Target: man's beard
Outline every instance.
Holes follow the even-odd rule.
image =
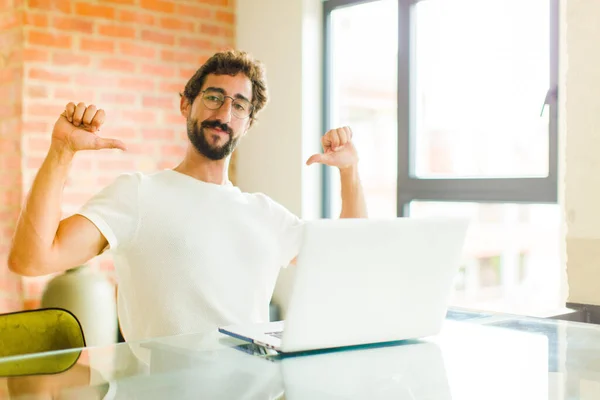
[[[187,132],[189,140],[199,153],[211,160],[220,160],[225,158],[233,152],[237,145],[239,138],[234,138],[232,129],[228,125],[223,124],[216,120],[209,121],[205,120],[198,126],[197,120],[188,118],[187,123]],[[220,129],[229,134],[229,138],[227,142],[220,146],[211,145],[207,139],[205,133],[205,128],[213,128]]]

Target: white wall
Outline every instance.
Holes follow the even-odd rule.
[[[565,213],[567,268],[570,302],[600,305],[600,98],[598,94],[600,87],[600,26],[600,2],[585,0],[562,1],[561,63],[563,80],[560,94],[562,107],[560,116],[562,132],[561,136],[564,155],[562,194]]]
[[[269,104],[259,115],[259,121],[242,141],[238,149],[237,172],[237,183],[243,191],[264,192],[302,218],[311,219],[320,217],[320,167],[316,165],[308,167],[304,165],[309,156],[320,150],[322,96],[321,91],[322,49],[322,4],[320,0],[237,0],[237,48],[247,51],[266,65],[270,97]],[[292,276],[292,269],[282,271],[274,297],[275,301],[285,306]]]

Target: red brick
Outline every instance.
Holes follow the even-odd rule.
[[[48,123],[44,122],[33,121],[29,120],[25,120],[22,126],[24,133],[38,133],[49,132],[50,125]]]
[[[117,19],[120,20],[118,21],[135,23],[145,25],[155,25],[156,18],[152,14],[141,12],[126,10],[119,10]]]
[[[37,297],[42,293],[47,282],[51,278],[48,276],[46,277],[38,277],[31,279],[28,278],[24,283],[23,287],[24,291],[24,298],[28,299],[33,299]],[[39,307],[39,303],[36,307]],[[27,300],[25,301],[31,301]]]
[[[162,145],[159,151],[161,155],[173,156],[177,157],[181,157],[185,155],[186,148],[184,146],[180,145]]]
[[[141,7],[149,10],[156,11],[164,13],[173,13],[175,10],[175,3],[170,1],[158,0],[141,0]]]
[[[167,18],[169,17],[160,19],[160,27],[166,29],[183,31],[190,32],[194,32],[196,29],[196,24],[193,22],[184,20],[181,18]]]
[[[119,51],[123,54],[129,57],[136,57],[153,58],[156,56],[156,52],[155,48],[149,46],[139,45],[134,43],[128,42],[120,42],[119,45]]]
[[[156,154],[156,145],[152,143],[128,143],[128,152],[132,154],[145,155],[152,155]]]
[[[164,66],[152,64],[145,64],[147,65],[142,65],[141,69],[141,73],[147,75],[157,76],[170,78],[175,76],[176,69],[171,66]]]
[[[136,0],[103,0],[104,3],[112,3],[126,5],[134,5],[136,4]]]
[[[208,55],[199,55],[198,57],[198,61],[199,65],[202,65],[207,62],[210,56]]]
[[[175,35],[171,34],[162,33],[156,32],[149,30],[143,30],[141,33],[141,37],[143,41],[148,41],[166,45],[171,45],[171,46],[175,44]]]
[[[0,48],[2,49],[11,48],[22,44],[23,39],[22,38],[22,33],[20,29],[13,29],[8,31],[4,31],[2,35],[0,35]]]
[[[170,169],[174,168],[177,164],[177,163],[170,161],[160,161],[157,166],[157,169],[162,170],[166,169]]]
[[[50,58],[50,52],[44,49],[30,48],[24,49],[22,54],[24,62],[48,62]]]
[[[26,112],[29,118],[33,116],[40,117],[48,117],[55,120],[61,113],[64,109],[64,105],[58,105],[55,103],[35,103],[31,102],[27,105]]]
[[[101,102],[107,102],[121,104],[132,104],[136,101],[137,95],[132,93],[117,92],[119,93],[105,93],[100,96]]]
[[[0,298],[0,313],[9,313],[23,310],[23,303],[18,295],[18,301],[15,297],[15,299]],[[0,389],[0,397],[5,398],[9,398],[9,394],[8,389]]]
[[[150,107],[154,107],[163,109],[172,109],[175,107],[177,99],[173,96],[145,96],[142,101],[143,108]]]
[[[163,120],[165,123],[172,124],[180,124],[185,122],[185,118],[180,114],[176,114],[167,114],[163,116]]]
[[[28,99],[29,98],[39,99],[42,98],[47,98],[49,97],[48,86],[30,85],[28,86],[26,91]]]
[[[95,39],[81,38],[80,49],[86,51],[94,51],[112,53],[114,52],[115,46],[114,41],[108,40]]]
[[[98,29],[99,34],[106,36],[114,37],[119,38],[127,38],[132,39],[136,37],[136,29],[128,26],[109,24],[111,25],[100,25]]]
[[[80,172],[86,170],[90,170],[92,167],[92,163],[90,159],[79,157],[75,157],[73,161],[72,167],[72,171],[76,172]],[[85,177],[89,179],[89,175],[87,173]]]
[[[56,29],[65,31],[76,32],[89,33],[93,33],[94,29],[94,23],[90,21],[83,20],[79,18],[71,17],[56,16],[53,20],[53,25]]]
[[[19,149],[20,141],[11,138],[7,138],[4,134],[0,138],[0,153],[8,153],[17,152]],[[13,126],[14,130],[19,128],[18,120],[16,126]],[[2,184],[0,184],[0,192],[2,189]],[[1,126],[6,124],[0,124]],[[0,204],[4,204],[1,201]]]
[[[156,121],[157,115],[156,111],[142,110],[122,110],[118,116],[125,121],[134,122],[144,124],[154,124]]]
[[[129,139],[133,139],[138,137],[138,129],[133,127],[121,126],[111,126],[109,127],[103,128],[101,133],[103,137],[111,138],[115,138],[123,140]]]
[[[44,28],[48,26],[48,15],[29,11],[24,11],[22,14],[22,21],[24,25],[29,26],[40,27]]]
[[[21,117],[21,111],[15,115],[10,116],[0,121],[0,154],[3,154],[2,146],[6,146],[13,142],[18,144],[17,140],[20,140],[22,133],[20,117]],[[1,192],[3,183],[2,178],[3,171],[0,170],[0,190]],[[22,104],[19,104],[15,106],[18,110],[22,110]],[[0,201],[0,205],[2,204]]]
[[[69,102],[77,103],[82,102],[88,104],[93,102],[95,98],[95,91],[87,89],[82,89],[81,87],[75,88],[67,88],[59,87],[54,90],[53,98],[65,102],[65,106]]]
[[[218,21],[226,23],[233,25],[235,24],[235,14],[231,12],[220,11],[216,11],[215,19]]]
[[[197,68],[191,69],[186,68],[182,68],[181,67],[179,76],[187,81],[188,80],[193,77],[197,70]]]
[[[42,164],[44,160],[44,156],[33,157],[29,156],[31,157],[27,157],[26,166],[26,168],[36,170],[38,170]],[[20,159],[18,159],[19,161],[19,165],[20,163]]]
[[[199,6],[190,5],[182,4],[177,4],[177,14],[192,17],[199,19],[206,19],[212,17],[213,13],[211,9],[205,7]]]
[[[21,159],[19,155],[17,154],[13,154],[15,155],[5,155],[1,158],[0,159],[0,166],[2,166],[1,170],[17,170],[21,168]]]
[[[21,279],[17,276],[11,273],[9,274],[4,273],[0,278],[0,293],[19,293],[21,289]]]
[[[40,308],[41,304],[41,298],[37,298],[33,299],[29,299],[23,300],[23,309],[26,310],[35,310]],[[39,296],[40,293],[36,294]]]
[[[14,104],[7,104],[9,105],[4,104],[0,104],[0,118],[5,118],[17,116],[18,114],[17,110]]]
[[[136,66],[134,62],[127,60],[123,59],[111,58],[100,60],[99,67],[104,70],[109,70],[127,72],[135,72]]]
[[[9,50],[7,50],[9,54],[5,55],[5,64],[3,65],[17,66],[21,67],[23,60],[23,49],[21,48],[13,48]]]
[[[185,63],[196,64],[198,60],[198,55],[193,52],[181,52],[169,50],[163,50],[161,53],[161,60],[166,62]]]
[[[12,106],[19,105],[19,106],[23,104],[22,94],[23,88],[19,86],[15,85],[5,85],[0,87],[0,104],[3,106]],[[2,129],[4,129],[6,124],[10,125],[11,121],[0,121],[0,135],[2,135]],[[18,117],[17,113],[14,117]]]
[[[126,159],[119,159],[103,160],[97,163],[96,166],[99,169],[103,171],[130,171],[135,169],[135,160],[130,158]]]
[[[70,78],[69,74],[50,71],[40,68],[36,68],[29,69],[28,77],[31,79],[37,79],[49,82],[67,83],[70,82]]]
[[[230,0],[202,0],[203,2],[203,3],[212,5],[221,6],[228,6]]]
[[[19,202],[19,194],[16,190],[11,192],[9,191],[0,192],[0,203],[4,205],[13,204],[18,204]],[[5,249],[8,250],[8,246],[3,246],[0,250],[0,254],[5,253],[1,250]]]
[[[27,0],[28,5],[30,9],[38,9],[46,11],[59,11],[65,13],[71,13],[72,11],[71,5],[71,1],[59,0]]]
[[[146,141],[147,139],[154,140],[163,140],[170,141],[175,140],[175,132],[171,129],[144,129],[142,132],[142,136]]]
[[[213,49],[213,44],[209,40],[199,39],[194,38],[180,37],[178,40],[178,45],[182,47],[188,47],[197,50],[206,50]]]
[[[79,206],[84,204],[91,197],[89,193],[81,192],[70,192],[66,191],[63,193],[63,197],[62,199],[64,203],[69,204],[75,205]]]
[[[36,135],[34,136],[29,136],[27,142],[27,149],[31,151],[38,152],[47,152],[50,144],[50,136],[45,137],[40,135]]]
[[[7,12],[3,13],[0,13],[0,31],[6,31],[20,26],[21,21],[17,13],[11,12],[5,13]]]
[[[3,299],[1,300],[0,309],[3,312],[9,313],[23,310],[23,302],[20,295],[20,292],[19,292],[14,295],[17,297],[10,299]]]
[[[107,6],[92,4],[88,2],[79,2],[75,4],[75,13],[80,16],[85,16],[89,17],[102,18],[114,19],[115,15],[115,8],[111,6]]]
[[[42,32],[33,30],[28,32],[27,36],[27,40],[28,44],[38,45],[52,47],[70,49],[72,46],[72,40],[71,36],[63,34],[52,33]]]
[[[234,36],[233,29],[209,24],[203,23],[200,28],[200,32],[206,34],[215,36],[226,37],[230,38]]]
[[[52,58],[53,64],[59,66],[89,66],[91,63],[91,57],[87,55],[82,55],[71,52],[69,53],[53,53]]]
[[[159,90],[162,92],[168,92],[179,93],[183,92],[183,91],[185,87],[185,83],[177,82],[161,82],[159,85]]]
[[[128,89],[135,90],[148,91],[152,91],[155,89],[155,85],[154,81],[150,79],[136,78],[121,78],[118,82],[118,87],[124,90]]]

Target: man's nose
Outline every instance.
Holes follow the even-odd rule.
[[[223,124],[227,124],[230,123],[232,114],[232,106],[233,100],[229,98],[225,98],[224,102],[221,106],[216,112],[216,116],[218,120],[220,120]]]

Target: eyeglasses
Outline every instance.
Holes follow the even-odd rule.
[[[208,90],[201,92],[203,104],[210,110],[217,110],[222,106],[227,98],[232,98],[232,114],[239,119],[244,119],[250,116],[253,110],[253,105],[247,100],[224,95],[224,94],[217,91]]]

